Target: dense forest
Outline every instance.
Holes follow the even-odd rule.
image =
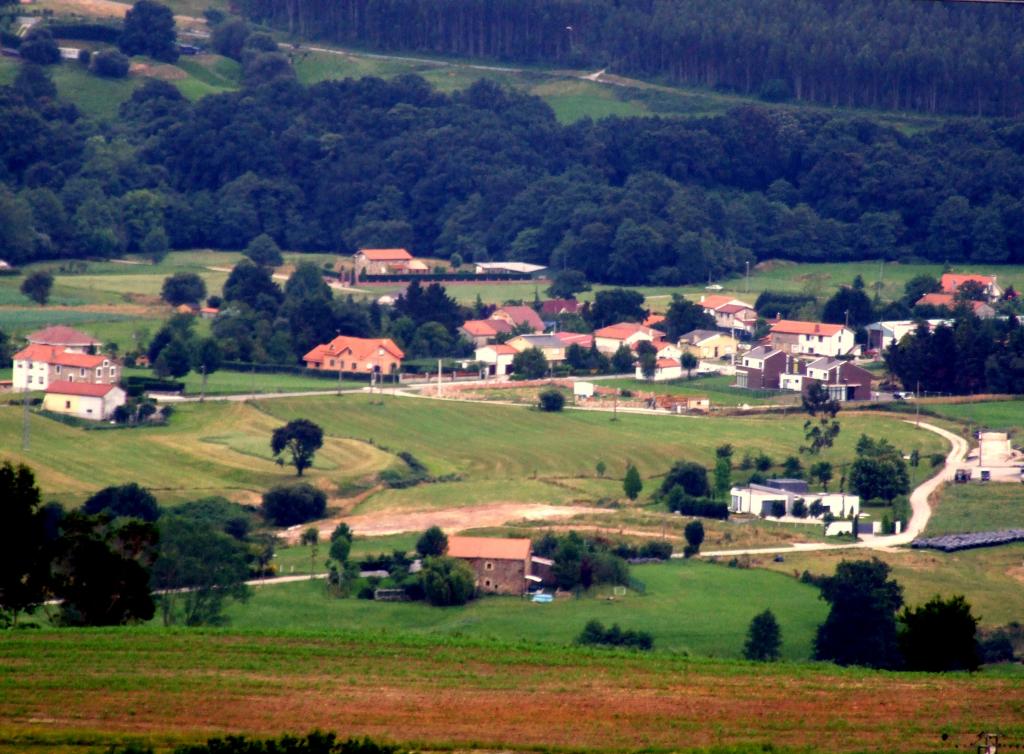
[[[305,87],[296,82],[286,58],[257,36],[261,51],[243,48],[247,85],[241,90],[189,102],[170,84],[152,79],[136,90],[114,122],[94,122],[60,99],[45,69],[23,63],[14,84],[0,91],[0,249],[14,263],[57,257],[93,257],[204,246],[237,250],[265,232],[284,248],[349,252],[363,246],[404,246],[421,256],[518,260],[583,271],[590,280],[623,284],[695,282],[741,270],[745,262],[773,258],[813,261],[877,258],[992,263],[1024,261],[1024,122],[978,119],[908,135],[863,119],[750,106],[708,119],[614,118],[562,126],[541,100],[482,81],[454,95],[440,94],[418,77],[332,81]]]
[[[1009,115],[1024,110],[1024,15],[1018,7],[976,3],[869,0],[534,0],[240,0],[240,6],[250,18],[289,30],[299,36],[390,50],[495,58],[508,61],[608,68],[613,72],[764,96],[771,99],[793,98],[827,105],[918,110],[934,113]]]

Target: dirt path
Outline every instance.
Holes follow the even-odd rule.
[[[510,522],[526,520],[531,521],[568,518],[576,515],[600,512],[606,510],[587,506],[566,506],[545,504],[493,503],[479,506],[430,510],[406,511],[383,511],[360,514],[339,518],[348,524],[355,534],[365,536],[381,536],[413,531],[422,531],[431,526],[437,525],[450,534],[470,529],[500,526]],[[317,523],[322,535],[329,536],[337,521]]]

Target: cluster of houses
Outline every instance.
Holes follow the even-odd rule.
[[[126,392],[117,385],[121,378],[119,361],[99,352],[101,344],[90,336],[66,326],[53,326],[27,335],[28,345],[13,355],[12,388],[17,391],[44,391],[43,406],[46,410],[85,419],[102,420],[108,419],[118,407],[126,403]]]
[[[972,300],[967,302],[971,307],[975,315],[984,319],[995,317],[995,310],[992,305],[1000,300],[1003,296],[1004,292],[997,283],[997,276],[988,276],[973,274],[966,274],[944,273],[940,279],[940,291],[925,294],[915,302],[915,305],[923,305],[943,309],[954,310],[959,303],[958,295],[965,284],[969,283],[978,284],[986,300]]]

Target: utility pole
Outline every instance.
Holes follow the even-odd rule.
[[[917,399],[915,400],[916,418],[916,427],[920,428],[920,380],[917,380]]]
[[[337,391],[337,395],[340,396],[342,388],[342,372],[343,362],[340,357],[337,358],[338,374]],[[340,338],[340,328],[336,332],[336,336]]]
[[[437,392],[437,396],[441,398],[442,392],[442,360],[438,358],[438,371]]]
[[[750,263],[748,259],[746,262],[745,285],[745,293],[749,294],[749,281]]]

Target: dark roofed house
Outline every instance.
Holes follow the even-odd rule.
[[[532,547],[531,540],[524,538],[505,538],[449,536],[446,555],[468,562],[476,577],[476,587],[484,593],[518,595],[526,593],[532,573],[531,569]]]
[[[742,358],[736,367],[736,387],[757,390],[779,390],[779,377],[786,369],[788,357],[785,353],[769,346],[758,346],[743,354]]]

